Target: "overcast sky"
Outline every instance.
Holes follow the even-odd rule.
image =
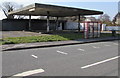
[[[1,6],[3,2],[9,2],[7,1],[12,2],[16,2],[18,4],[23,4],[21,5],[26,6],[30,4],[37,3],[51,4],[65,6],[73,7],[87,9],[91,9],[95,10],[102,11],[107,14],[111,17],[112,20],[113,18],[118,12],[118,1],[120,0],[0,0],[0,4]],[[0,20],[4,18],[5,18],[5,16],[1,9],[0,10]]]

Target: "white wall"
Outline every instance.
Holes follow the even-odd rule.
[[[73,22],[69,21],[70,22],[66,22],[66,24],[65,29],[72,30],[77,30],[78,28],[78,23],[77,22]],[[84,26],[83,23],[80,23],[80,29],[82,30]]]
[[[78,23],[77,22],[73,22],[70,21],[66,22],[66,24],[65,29],[72,30],[77,30],[78,28]],[[108,31],[111,30],[115,30],[120,31],[120,26],[106,26],[106,24],[102,24],[102,31],[106,31],[104,30]],[[80,23],[80,28],[82,31],[84,27],[84,23]]]
[[[106,26],[106,30],[115,30],[120,31],[120,26]]]
[[[106,30],[106,24],[102,24],[102,26],[101,30],[104,31]]]

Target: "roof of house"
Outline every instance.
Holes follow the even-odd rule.
[[[116,17],[119,18],[120,18],[120,12],[118,12],[115,17],[116,19]]]
[[[9,12],[8,14],[11,15],[27,15],[42,16],[47,16],[48,14],[47,13],[49,12],[49,16],[58,17],[74,16],[79,15],[92,15],[103,14],[103,12],[101,11],[91,10],[79,8],[68,7],[62,6],[51,5],[45,4],[33,3],[35,4],[30,5],[14,11]]]
[[[118,12],[115,16],[113,20],[113,21],[117,21],[115,20],[119,18],[120,20],[120,12]]]

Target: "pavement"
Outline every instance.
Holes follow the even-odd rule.
[[[118,40],[114,40],[116,41],[107,41],[91,43],[81,44],[75,45],[71,45],[51,47],[28,49],[24,50],[20,50],[6,51],[2,52],[2,75],[5,76],[9,76],[8,78],[49,78],[63,78],[58,76],[65,76],[64,78],[66,78],[72,76],[71,78],[118,78],[118,58],[120,57],[118,54]],[[12,77],[14,76],[19,76],[17,77]],[[100,77],[96,77],[96,76],[100,76]],[[102,75],[104,77],[101,77]]]
[[[84,39],[73,40],[67,41],[60,41],[48,42],[44,42],[30,43],[18,44],[14,44],[4,45],[0,46],[1,48],[2,46],[2,51],[16,50],[26,49],[39,48],[50,47],[59,46],[72,45],[78,44],[91,43],[95,42],[108,41],[116,40],[120,40],[120,37],[105,37],[103,38],[98,38]]]

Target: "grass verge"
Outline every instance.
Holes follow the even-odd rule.
[[[1,45],[8,44],[13,44],[26,43],[42,42],[46,42],[59,41],[73,40],[82,39],[83,38],[83,34],[81,33],[63,33],[65,34],[61,33],[63,34],[54,35],[50,35],[38,36],[34,36],[20,37],[10,37],[2,39],[0,39],[0,45],[3,44]],[[101,35],[102,39],[104,37],[108,37],[113,36],[109,33],[102,33]],[[117,34],[116,36],[118,36]]]
[[[101,33],[101,36],[99,37],[112,37],[112,34],[110,33]],[[116,34],[115,36],[117,37],[120,36],[120,34]]]
[[[82,38],[82,35],[78,34],[79,33],[74,33],[72,34],[65,34],[53,35],[39,36],[34,36],[20,37],[10,37],[2,39],[0,42],[2,45],[7,44],[15,44],[24,43],[28,43],[41,42],[47,42],[56,41],[60,41],[73,40]]]

